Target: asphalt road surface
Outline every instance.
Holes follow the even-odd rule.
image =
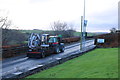
[[[2,76],[6,76],[11,74],[16,75],[17,75],[26,70],[30,70],[36,67],[36,66],[40,66],[44,64],[48,63],[52,61],[54,61],[60,58],[62,58],[69,55],[75,54],[76,52],[80,52],[80,43],[76,43],[65,47],[65,51],[62,53],[57,54],[53,54],[44,58],[39,59],[29,58],[25,56],[21,56],[23,57],[17,59],[13,58],[14,59],[10,58],[12,59],[7,59],[3,61],[2,62]],[[87,40],[85,44],[85,48],[83,49],[88,49],[88,51],[90,47],[93,46],[94,46],[94,40]]]

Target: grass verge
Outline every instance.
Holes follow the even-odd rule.
[[[118,48],[99,48],[101,49],[96,49],[93,51],[87,53],[79,57],[68,61],[64,63],[51,68],[47,70],[45,70],[41,72],[27,77],[28,78],[118,78]]]

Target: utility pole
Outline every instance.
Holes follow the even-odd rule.
[[[85,50],[85,36],[86,32],[85,19],[85,0],[84,1],[84,7],[83,12],[83,16],[81,16],[81,39],[80,50],[83,50],[81,51]]]
[[[83,20],[83,48],[85,51],[85,34],[86,30],[85,21],[85,0],[84,1],[84,7]]]

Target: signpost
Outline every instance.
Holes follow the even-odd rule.
[[[104,43],[105,41],[105,39],[97,39],[97,43]]]
[[[87,22],[89,21],[85,20],[84,21],[84,26],[86,27],[87,26]]]
[[[82,25],[83,27],[83,16],[81,16],[81,33],[80,44],[80,49],[82,52],[82,42],[83,40],[82,41],[83,36],[83,32],[82,27],[83,29]]]

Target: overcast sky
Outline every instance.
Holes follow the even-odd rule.
[[[17,27],[19,28],[17,29],[35,29],[50,30],[50,23],[51,25],[54,21],[58,21],[58,20],[67,22],[74,25],[76,30],[79,31],[80,31],[81,16],[83,15],[83,1],[85,0],[0,0],[0,16],[8,16],[9,19],[12,20],[13,25]],[[120,0],[86,0],[86,19],[88,20],[87,31],[92,32],[104,32],[108,31],[113,27],[118,28],[118,3]]]

